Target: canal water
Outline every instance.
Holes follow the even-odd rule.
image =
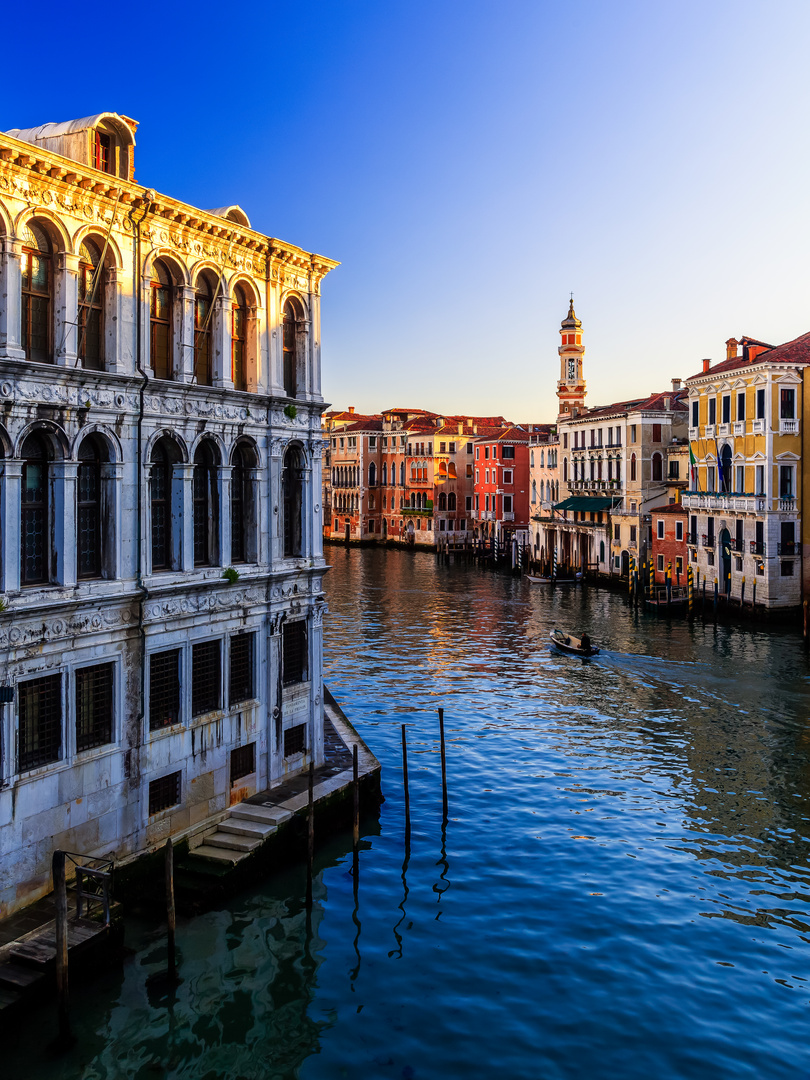
[[[319,855],[313,916],[305,915],[303,867],[289,869],[218,910],[178,925],[183,984],[170,996],[146,982],[166,961],[161,928],[129,922],[132,958],[117,972],[72,995],[78,1047],[59,1061],[45,1056],[54,1017],[46,1010],[3,1066],[3,1077],[96,1078],[410,1078],[758,1078],[807,1077],[810,1004],[810,823],[810,668],[799,636],[760,625],[719,626],[636,613],[622,594],[594,588],[548,587],[419,553],[331,548],[324,661],[330,688],[383,765],[384,804],[379,818],[364,823],[358,878],[351,875],[351,835],[335,838]],[[548,636],[554,626],[588,630],[603,652],[587,663],[550,650]],[[437,707],[446,717],[449,819],[443,826]],[[411,835],[406,847],[400,749],[403,722],[409,744]]]

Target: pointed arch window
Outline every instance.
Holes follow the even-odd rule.
[[[153,450],[151,458],[150,487],[151,517],[151,562],[153,571],[171,569],[173,561],[172,526],[172,466],[175,455],[171,454],[166,439],[158,441]]]
[[[630,482],[636,481],[637,477],[637,461],[635,453],[631,455],[630,464]]]
[[[213,367],[212,362],[212,337],[211,328],[213,312],[214,292],[207,275],[201,274],[195,291],[194,312],[194,370],[195,380],[198,385],[212,386]]]
[[[26,359],[41,362],[51,362],[53,358],[52,324],[52,248],[45,231],[33,222],[22,229],[23,247],[21,261],[21,343]]]
[[[283,541],[285,557],[296,557],[302,555],[302,519],[304,474],[303,469],[303,461],[300,449],[295,445],[288,447],[284,457],[283,470]]]
[[[30,435],[23,445],[21,455],[23,460],[21,502],[21,582],[22,586],[45,583],[49,580],[48,558],[50,549],[51,503],[51,483],[50,454],[45,440],[40,435]]]
[[[210,441],[205,439],[198,447],[194,456],[193,489],[193,545],[195,566],[215,565],[218,527],[217,470],[218,458]]]
[[[172,279],[166,267],[160,260],[156,260],[153,265],[151,288],[150,327],[150,356],[155,378],[169,380],[173,378],[172,368],[173,338],[172,328],[173,292]]]
[[[102,543],[101,524],[102,510],[101,506],[102,492],[101,465],[102,457],[97,441],[91,437],[85,439],[80,447],[77,492],[77,577],[81,579],[102,577]]]
[[[235,390],[247,391],[247,346],[248,306],[245,291],[241,286],[236,286],[232,311],[232,377]]]
[[[662,464],[663,460],[661,454],[656,452],[652,457],[652,481],[662,481],[663,469]]]
[[[235,449],[232,456],[231,491],[231,562],[258,562],[256,539],[256,513],[251,470],[256,467],[255,454],[250,446],[241,443]]]
[[[85,369],[104,370],[104,321],[103,316],[104,296],[103,270],[100,250],[94,241],[88,239],[83,242],[80,248],[80,255],[78,281],[78,335],[77,352],[80,363]]]

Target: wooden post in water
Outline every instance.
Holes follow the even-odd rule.
[[[804,599],[803,604],[803,637],[806,642],[808,638],[808,601]]]
[[[446,777],[446,758],[445,743],[444,720],[444,712],[443,708],[438,708],[440,731],[441,755],[443,818],[447,819],[448,814],[447,782]]]
[[[745,575],[743,574],[741,578],[741,601],[740,599],[741,612],[745,611],[744,610],[745,598]]]
[[[306,903],[307,909],[311,909],[313,901],[312,893],[313,889],[314,838],[314,762],[311,761],[309,766],[308,787],[308,838],[307,861],[307,888]]]
[[[360,816],[360,795],[359,784],[358,753],[357,744],[353,743],[353,844],[356,852],[359,842]]]
[[[62,1046],[68,1045],[72,1042],[69,1013],[68,956],[68,929],[65,854],[63,851],[54,851],[52,858],[52,865],[55,911],[55,927],[56,955],[55,959],[58,1002],[58,1024],[59,1028],[58,1043]]]
[[[177,983],[176,950],[175,940],[176,936],[176,918],[174,888],[173,842],[170,837],[165,843],[165,884],[167,919],[167,976],[169,983]]]
[[[403,776],[404,793],[405,805],[405,821],[406,843],[409,842],[410,836],[409,786],[408,781],[407,749],[406,740],[406,726],[403,722],[401,729]]]

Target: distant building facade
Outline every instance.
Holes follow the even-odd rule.
[[[135,122],[109,112],[81,120],[0,134],[0,380],[5,406],[0,426],[0,585],[5,606],[0,618],[2,677],[15,696],[0,719],[0,916],[47,892],[53,849],[126,858],[174,836],[194,836],[214,814],[323,756],[321,488],[320,286],[336,263],[254,231],[239,206],[200,210],[134,183]]]

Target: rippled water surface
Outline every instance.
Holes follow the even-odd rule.
[[[160,928],[128,924],[135,955],[120,971],[73,995],[80,1044],[65,1060],[46,1063],[39,1046],[11,1057],[9,1076],[88,1077],[400,1078],[493,1077],[526,1078],[806,1077],[810,960],[808,663],[798,635],[757,628],[719,627],[638,614],[615,592],[531,586],[527,581],[406,552],[331,549],[324,659],[329,686],[383,765],[384,807],[365,826],[358,881],[351,876],[350,836],[338,837],[319,853],[315,911],[309,923],[303,905],[304,874],[299,866],[178,929],[184,981],[171,999],[144,984],[166,959]],[[587,663],[550,651],[547,633],[555,626],[587,629],[605,650]],[[450,820],[442,827],[438,706],[446,712]],[[412,838],[405,846],[400,724],[408,725]]]

